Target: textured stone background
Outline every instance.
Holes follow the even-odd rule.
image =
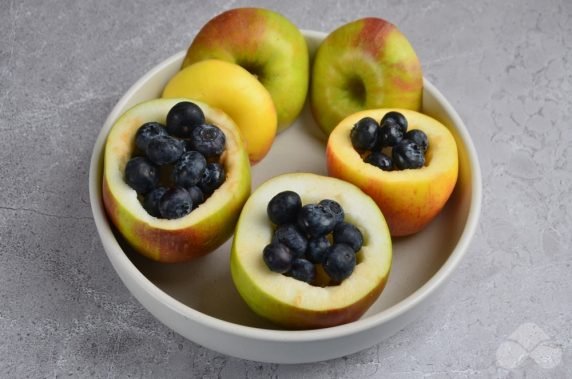
[[[445,1],[318,1],[307,2],[181,1],[16,1],[0,1],[0,377],[60,377],[69,376],[126,377],[339,377],[434,378],[457,377],[564,377],[572,371],[572,219],[572,4],[569,0]],[[478,150],[484,178],[484,200],[481,222],[468,254],[442,295],[423,318],[379,345],[351,356],[322,363],[292,366],[254,363],[224,356],[187,341],[155,320],[128,292],[105,257],[91,217],[87,187],[90,152],[105,117],[124,91],[151,67],[186,46],[203,23],[222,10],[243,5],[259,5],[282,12],[301,28],[329,31],[343,23],[369,14],[392,20],[408,36],[421,59],[427,77],[441,89],[465,120]]]

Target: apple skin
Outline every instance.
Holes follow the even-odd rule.
[[[379,282],[377,286],[371,290],[368,294],[352,304],[339,308],[320,311],[304,309],[287,303],[281,302],[270,301],[262,294],[262,290],[257,285],[239,265],[237,261],[231,261],[231,271],[233,274],[233,280],[240,285],[239,292],[254,312],[285,328],[298,330],[303,329],[309,329],[322,328],[345,324],[357,320],[367,311],[380,295],[385,287],[388,277]]]
[[[312,113],[319,127],[328,135],[343,118],[360,110],[382,108],[398,108],[419,110],[421,106],[423,86],[423,76],[420,62],[411,44],[396,26],[382,19],[369,17],[357,20],[344,25],[330,33],[322,42],[317,50],[313,65],[310,89],[310,102]]]
[[[392,237],[411,235],[420,231],[440,212],[449,198],[456,184],[458,173],[458,155],[456,143],[453,136],[447,128],[435,119],[415,111],[400,109],[379,109],[358,112],[341,121],[329,137],[326,150],[328,175],[353,183],[374,199],[386,218]],[[408,119],[408,130],[417,129],[423,130],[429,138],[429,148],[426,153],[426,165],[422,168],[387,172],[364,162],[358,152],[353,148],[349,135],[353,126],[359,119],[368,116],[379,121],[388,111],[399,111]]]
[[[264,183],[255,190],[243,208],[236,228],[231,251],[230,264],[232,279],[240,295],[255,313],[287,329],[306,329],[330,327],[354,321],[361,317],[376,300],[386,285],[390,271],[392,259],[392,243],[387,223],[373,200],[353,184],[334,178],[307,173],[291,173],[274,177]],[[314,286],[287,276],[270,271],[263,261],[262,252],[265,245],[271,241],[274,227],[267,216],[266,207],[272,196],[284,190],[293,190],[301,196],[303,204],[316,203],[325,198],[334,200],[341,204],[345,213],[345,219],[359,228],[364,236],[364,244],[361,250],[357,253],[358,263],[353,273],[339,285],[322,287]]]
[[[210,59],[201,61],[186,67],[173,76],[166,85],[162,94],[163,98],[187,97],[204,102],[213,107],[220,109],[233,119],[240,130],[248,152],[250,162],[254,164],[260,161],[269,151],[276,135],[277,125],[277,117],[275,105],[269,93],[264,86],[247,71],[239,65],[221,60]]]
[[[183,63],[183,67],[205,59],[220,59],[240,65],[257,77],[270,93],[275,104],[278,118],[278,131],[285,130],[297,117],[303,108],[308,91],[309,79],[309,54],[306,41],[298,28],[290,20],[278,13],[264,8],[235,8],[222,13],[208,21],[197,34],[188,49]]]
[[[242,207],[250,194],[251,178],[249,161],[241,140],[240,133],[230,118],[221,111],[198,101],[187,99],[155,99],[135,106],[123,114],[116,122],[109,133],[104,154],[104,170],[102,180],[102,196],[107,215],[122,235],[137,252],[153,260],[163,262],[176,262],[187,261],[209,253],[226,241],[232,234]],[[179,219],[169,220],[152,217],[144,209],[137,198],[137,193],[124,182],[123,175],[125,166],[134,151],[134,136],[139,126],[146,122],[156,121],[164,124],[169,109],[180,101],[192,101],[201,107],[208,121],[220,127],[226,135],[226,150],[220,158],[227,174],[225,182],[202,204],[188,215]]]

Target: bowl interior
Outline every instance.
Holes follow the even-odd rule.
[[[464,232],[470,213],[476,210],[473,203],[474,175],[464,129],[460,131],[455,124],[455,117],[436,89],[426,81],[424,94],[423,112],[435,117],[451,129],[457,141],[459,151],[460,167],[459,178],[454,192],[443,211],[426,229],[414,236],[394,239],[394,254],[392,271],[385,291],[362,318],[372,317],[403,301],[421,288],[440,270],[456,248]],[[162,264],[151,261],[134,252],[115,230],[108,238],[116,238],[125,253],[136,269],[165,294],[195,310],[218,319],[241,325],[265,329],[277,328],[253,313],[241,299],[232,282],[229,268],[230,240],[213,253],[192,262],[175,264]],[[271,177],[288,172],[310,172],[326,175],[325,154],[325,138],[315,124],[307,106],[294,125],[278,135],[269,155],[253,168],[253,188]],[[132,106],[140,102],[158,97],[167,81],[179,70],[184,54],[180,52],[159,65],[140,80],[125,96],[113,111],[102,131],[103,136],[107,134],[115,118]],[[93,186],[92,203],[101,210],[100,194],[103,139],[98,143],[93,156],[96,161],[95,177]],[[322,36],[316,33],[306,33],[311,52],[315,50]]]

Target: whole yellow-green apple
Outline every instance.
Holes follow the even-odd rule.
[[[102,191],[103,201],[108,217],[125,239],[141,254],[156,261],[167,262],[177,262],[189,260],[208,253],[215,249],[227,240],[232,234],[240,212],[250,193],[251,183],[250,164],[238,130],[231,118],[221,111],[198,101],[187,99],[156,99],[141,103],[128,110],[114,123],[107,137],[104,153],[104,165],[102,183]],[[164,125],[168,111],[180,101],[192,101],[200,107],[204,114],[207,122],[217,125],[226,135],[226,151],[219,157],[226,173],[225,181],[205,202],[186,216],[176,219],[162,219],[151,216],[143,207],[135,190],[126,183],[124,176],[126,164],[136,151],[135,135],[139,127],[146,122],[158,122]]]
[[[372,199],[354,185],[337,179],[309,173],[291,173],[272,178],[257,188],[244,206],[235,231],[230,260],[232,278],[239,293],[253,311],[277,324],[287,328],[299,329],[322,328],[350,322],[360,318],[380,295],[387,281],[392,261],[392,242],[385,219]],[[356,226],[362,233],[364,242],[357,254],[357,264],[352,274],[338,285],[313,285],[270,270],[263,261],[263,250],[272,239],[274,228],[267,215],[267,207],[270,200],[279,193],[287,190],[298,193],[303,204],[316,203],[326,198],[339,202],[345,213],[345,220]]]
[[[275,104],[278,118],[278,131],[285,129],[295,120],[303,108],[307,94],[309,82],[309,55],[306,41],[298,28],[288,19],[277,12],[261,8],[237,8],[223,12],[207,22],[197,34],[189,47],[183,63],[183,67],[205,59],[220,59],[235,63],[243,67],[256,77],[269,91]]]
[[[344,25],[330,33],[318,47],[313,65],[310,92],[310,102],[313,115],[319,127],[327,134],[345,117],[361,110],[392,107],[419,110],[421,105],[423,84],[423,77],[420,62],[408,39],[400,32],[396,26],[381,18],[363,18]]]
[[[392,236],[404,236],[413,234],[421,230],[441,211],[454,189],[458,174],[458,154],[455,139],[449,130],[442,124],[433,118],[418,112],[404,109],[377,109],[358,112],[342,120],[329,136],[326,151],[328,173],[332,176],[353,183],[374,199],[386,218]],[[360,154],[352,145],[350,133],[355,124],[364,117],[371,117],[379,122],[388,111],[398,111],[404,115],[408,123],[408,130],[418,129],[426,133],[429,141],[429,147],[425,154],[425,164],[421,168],[389,171],[384,171],[373,165],[364,162]]]
[[[274,103],[268,91],[254,76],[240,66],[226,61],[210,59],[198,62],[182,69],[170,79],[163,91],[162,98],[169,98],[187,97],[204,102],[213,107],[220,109],[231,117],[239,128],[243,138],[250,161],[254,164],[261,160],[269,151],[275,138],[277,127],[277,117]]]

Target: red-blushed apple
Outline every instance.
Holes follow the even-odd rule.
[[[345,117],[361,110],[392,107],[419,110],[421,105],[423,85],[423,78],[420,61],[407,38],[400,32],[396,26],[383,19],[370,17],[357,20],[344,25],[330,33],[322,42],[317,50],[313,65],[310,89],[310,102],[313,115],[319,127],[327,134]]]
[[[138,104],[127,111],[115,122],[107,137],[104,154],[104,165],[102,181],[102,191],[103,201],[108,217],[125,239],[141,254],[156,261],[167,262],[175,262],[186,261],[211,252],[227,240],[232,234],[242,207],[250,193],[251,180],[248,156],[244,148],[239,131],[230,117],[223,112],[198,101],[187,99],[156,99]],[[135,133],[142,124],[153,121],[165,124],[167,112],[180,101],[192,101],[202,109],[207,122],[217,125],[226,135],[226,149],[220,159],[226,173],[225,181],[204,203],[187,215],[177,219],[161,219],[151,216],[143,207],[135,190],[128,186],[124,178],[125,166],[136,149],[134,141]]]
[[[392,236],[404,236],[413,234],[421,230],[441,211],[454,189],[458,174],[458,154],[455,139],[449,130],[437,120],[418,112],[404,109],[378,109],[358,112],[342,120],[329,136],[326,151],[328,173],[332,176],[353,183],[374,199],[386,218]],[[365,117],[371,117],[379,121],[388,111],[397,111],[403,114],[408,122],[408,130],[420,129],[428,136],[429,147],[425,155],[425,164],[422,168],[393,171],[384,171],[377,167],[364,162],[359,152],[351,144],[350,133],[357,121]]]
[[[269,91],[275,104],[278,118],[278,131],[285,129],[295,120],[303,108],[307,94],[309,82],[309,55],[306,41],[298,28],[289,20],[277,12],[261,8],[236,8],[224,12],[209,20],[197,34],[188,49],[183,65],[184,67],[205,59],[220,59],[235,63],[243,67],[256,77]]]
[[[172,77],[166,85],[163,91],[162,98],[168,98],[187,97],[204,102],[213,107],[220,109],[233,119],[241,132],[251,163],[256,164],[269,152],[275,137],[277,128],[277,117],[275,105],[269,93],[264,86],[242,67],[233,63],[220,60],[211,59],[198,62],[184,68]]]
[[[300,329],[321,328],[351,322],[361,317],[380,295],[387,281],[392,261],[392,242],[385,219],[372,199],[354,185],[337,179],[309,173],[291,173],[272,178],[257,188],[244,206],[235,231],[230,260],[232,278],[241,296],[254,312],[286,328]],[[303,204],[316,203],[325,198],[338,202],[345,211],[345,220],[356,226],[362,233],[364,240],[363,246],[357,253],[357,264],[352,274],[338,285],[326,285],[323,279],[318,280],[323,286],[312,285],[270,270],[263,261],[263,249],[271,241],[274,228],[267,215],[267,205],[275,195],[286,190],[294,191],[299,194]],[[318,270],[318,275],[324,277],[323,270]]]

